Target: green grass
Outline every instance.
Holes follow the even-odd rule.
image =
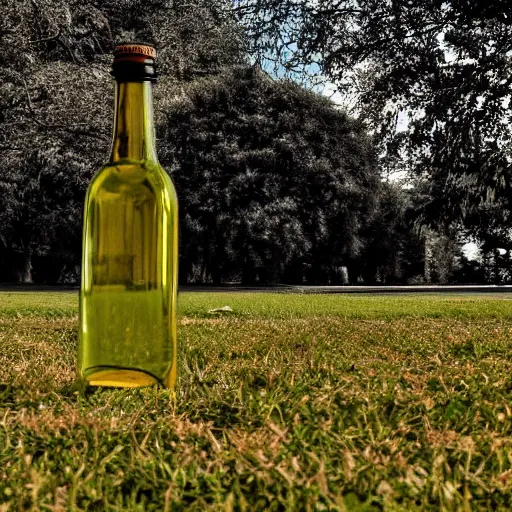
[[[0,511],[9,510],[199,510],[338,510],[343,511],[512,510],[512,303],[509,296],[353,296],[189,293],[180,295],[180,377],[175,395],[159,389],[78,391],[74,384],[77,335],[77,296],[73,293],[0,293]],[[207,314],[208,309],[229,304],[235,312],[228,314]]]
[[[331,316],[364,319],[410,317],[454,318],[512,318],[512,294],[483,295],[467,295],[443,294],[370,296],[366,295],[324,295],[265,293],[181,293],[179,299],[180,312],[183,316],[198,318],[211,318],[208,310],[230,304],[239,318],[259,318],[278,319],[305,318]],[[0,292],[0,318],[33,316],[46,318],[71,317],[77,315],[78,297],[77,292]]]

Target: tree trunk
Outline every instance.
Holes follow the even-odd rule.
[[[500,262],[499,260],[501,255],[498,249],[494,249],[494,284],[498,285],[501,284],[500,271]]]
[[[428,233],[426,233],[424,241],[424,280],[427,284],[431,284],[431,274],[432,254],[432,250],[430,242],[430,238]]]
[[[23,257],[23,266],[20,273],[20,281],[23,283],[33,283],[32,274],[32,249],[28,248],[24,250]]]
[[[189,259],[182,256],[180,259],[178,266],[178,280],[180,284],[187,284],[188,282],[188,277],[191,273],[191,265]]]
[[[510,271],[511,267],[511,250],[507,248],[506,252],[507,251],[504,257],[506,277],[507,284],[510,283],[511,279]]]
[[[220,258],[218,254],[215,254],[213,261],[211,265],[211,269],[210,272],[212,280],[212,284],[216,285],[220,285],[222,281],[222,275],[220,265]]]
[[[200,280],[201,284],[205,284],[206,282],[206,278],[207,264],[206,257],[203,253],[202,261],[201,259],[200,276]]]
[[[244,286],[250,286],[256,284],[256,272],[254,268],[253,264],[248,257],[244,257],[242,261],[243,261],[242,266],[242,271],[241,284]]]

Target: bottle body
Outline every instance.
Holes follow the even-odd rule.
[[[171,180],[157,160],[153,120],[152,87],[155,77],[154,65],[155,51],[152,47],[135,44],[124,44],[116,48],[113,70],[116,79],[114,132],[111,156],[107,164],[101,168],[90,183],[85,200],[79,318],[79,374],[87,384],[98,386],[135,387],[158,384],[172,389],[176,378],[177,354],[176,317],[178,245],[178,209],[176,193]]]
[[[82,277],[80,304],[80,346],[79,360],[81,377],[91,385],[135,387],[159,383],[172,389],[176,375],[176,306],[177,284],[177,199],[173,184],[163,169],[157,163],[125,162],[107,165],[101,169],[90,184],[86,199],[84,214]]]

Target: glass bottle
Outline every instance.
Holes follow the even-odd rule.
[[[155,64],[156,52],[152,46],[140,44],[123,44],[116,47],[112,72],[116,82],[113,144],[109,160],[94,176],[87,191],[84,212],[82,269],[79,314],[79,373],[87,384],[96,386],[135,387],[157,384],[173,389],[176,377],[177,355],[176,324],[178,235],[177,195],[171,180],[158,162],[155,144],[152,103],[152,88],[156,78]]]

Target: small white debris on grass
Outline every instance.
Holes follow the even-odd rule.
[[[216,308],[208,310],[208,313],[212,314],[213,313],[218,313],[233,312],[233,309],[229,306],[223,306],[225,307],[217,308]]]

